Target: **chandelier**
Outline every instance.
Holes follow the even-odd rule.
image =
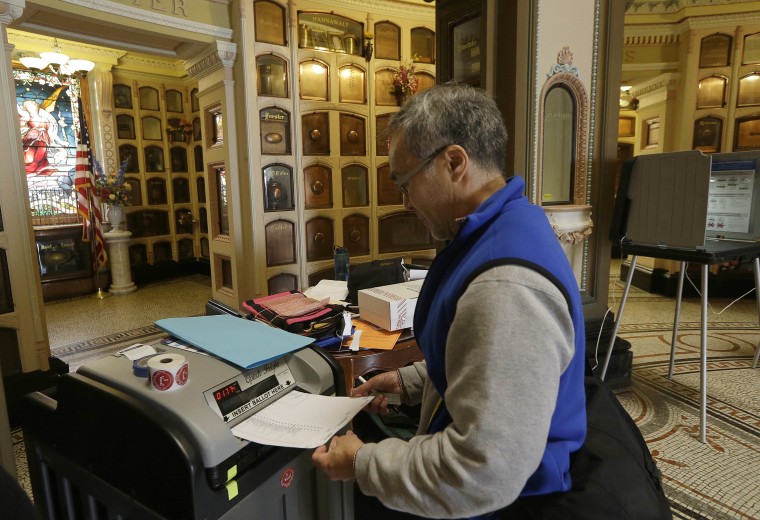
[[[83,73],[91,71],[94,67],[95,63],[89,60],[81,59],[72,59],[61,51],[56,38],[52,51],[44,52],[39,53],[39,56],[28,55],[20,57],[19,60],[24,66],[30,69],[43,70],[48,68],[53,72],[57,74],[73,75],[78,72]]]

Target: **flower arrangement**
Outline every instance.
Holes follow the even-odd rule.
[[[130,184],[126,182],[125,175],[128,160],[122,161],[117,173],[104,174],[102,167],[98,161],[94,158],[95,188],[95,193],[101,201],[109,205],[120,205],[125,206],[129,205],[129,198],[132,188]]]
[[[193,132],[193,124],[184,120],[180,120],[173,123],[169,122],[167,125],[167,133],[182,132],[189,134]]]
[[[402,63],[397,72],[393,74],[392,79],[396,92],[400,93],[403,96],[413,95],[417,92],[418,86],[418,80],[415,74],[416,72],[416,66],[413,59]]]

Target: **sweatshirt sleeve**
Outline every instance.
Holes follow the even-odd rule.
[[[570,363],[574,350],[574,330],[566,302],[560,291],[547,279],[537,272],[522,266],[508,265],[493,268],[479,275],[469,286],[458,302],[446,345],[446,373],[448,384],[445,400],[453,422],[440,433],[417,435],[409,441],[389,439],[362,447],[357,454],[356,465],[357,482],[365,494],[377,497],[388,507],[418,515],[445,518],[457,518],[485,513],[503,508],[515,500],[541,461],[557,396],[560,376]],[[433,391],[428,381],[424,392]]]

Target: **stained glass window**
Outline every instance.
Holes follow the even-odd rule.
[[[68,76],[20,69],[13,71],[14,75],[18,115],[29,194],[35,224],[59,224],[76,222],[76,198],[73,190],[75,170],[77,134],[79,130],[79,80]]]

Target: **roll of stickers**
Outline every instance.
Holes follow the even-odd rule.
[[[149,376],[148,361],[152,356],[147,356],[142,358],[134,360],[133,363],[133,374],[139,377],[148,378]]]
[[[184,356],[179,354],[159,354],[148,359],[148,365],[151,388],[157,391],[171,391],[184,386],[188,379],[189,373],[189,369],[188,364]]]

